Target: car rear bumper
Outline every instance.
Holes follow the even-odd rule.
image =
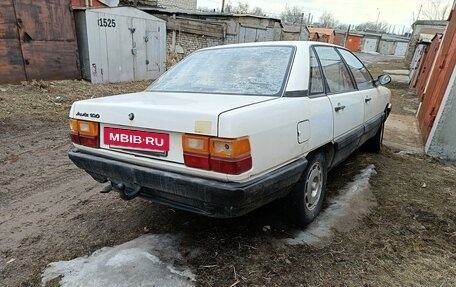
[[[249,181],[240,183],[234,182],[224,182],[146,167],[102,157],[97,155],[89,154],[77,149],[71,149],[68,157],[80,168],[87,172],[98,181],[103,182],[108,180],[112,182],[114,187],[119,186],[126,186],[137,191],[138,196],[175,208],[214,217],[224,218],[241,216],[274,200],[285,196],[289,190],[288,188],[296,184],[307,165],[307,159],[300,159],[285,166],[260,177]]]

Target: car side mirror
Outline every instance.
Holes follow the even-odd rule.
[[[378,85],[382,85],[382,86],[386,85],[392,81],[391,76],[387,74],[383,74],[382,76],[381,74],[375,82]]]

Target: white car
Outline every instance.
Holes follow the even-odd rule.
[[[265,42],[212,47],[195,52],[180,62],[157,80],[143,92],[78,101],[73,104],[70,113],[71,137],[75,147],[69,152],[70,159],[99,182],[111,182],[111,187],[127,200],[139,196],[176,208],[215,217],[234,217],[243,215],[276,199],[285,198],[289,205],[287,209],[298,225],[307,225],[318,215],[322,207],[328,170],[340,163],[362,145],[375,152],[380,150],[384,123],[391,108],[389,90],[382,86],[391,80],[387,74],[375,80],[357,57],[342,47],[316,42]]]

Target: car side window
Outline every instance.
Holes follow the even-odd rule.
[[[374,88],[373,80],[372,76],[362,62],[357,58],[350,52],[343,49],[338,49],[338,50],[344,59],[346,63],[349,67],[353,75],[358,88],[359,90]]]
[[[319,64],[314,51],[311,48],[310,53],[310,86],[309,91],[310,89],[310,94],[319,94],[324,93],[324,85],[323,76],[320,69]]]
[[[320,61],[325,79],[330,93],[340,93],[354,91],[356,90],[349,71],[340,56],[337,52],[334,47],[316,46],[315,50]]]

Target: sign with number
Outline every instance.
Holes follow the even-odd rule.
[[[98,26],[103,27],[112,27],[112,28],[116,27],[116,24],[115,19],[105,18],[99,18],[98,21]]]

